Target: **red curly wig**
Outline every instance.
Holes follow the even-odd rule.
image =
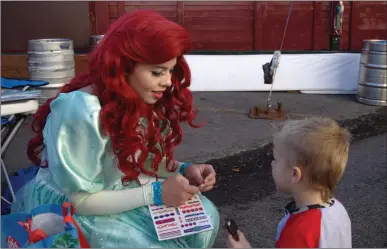
[[[178,24],[168,20],[156,12],[147,10],[140,10],[123,15],[111,25],[98,46],[89,56],[87,71],[78,75],[62,88],[60,92],[67,93],[89,86],[93,87],[93,94],[98,97],[101,105],[100,120],[104,135],[111,137],[113,152],[118,159],[118,167],[125,175],[123,182],[130,180],[136,180],[140,172],[157,177],[156,173],[163,157],[167,158],[166,171],[176,171],[176,165],[170,162],[174,160],[173,150],[182,140],[182,129],[179,123],[187,121],[191,127],[200,127],[192,123],[197,114],[197,110],[193,107],[191,91],[189,89],[191,78],[189,67],[183,56],[189,49],[191,44],[188,32]],[[168,88],[163,97],[155,105],[149,105],[142,101],[126,81],[125,74],[133,72],[136,63],[160,64],[177,57],[177,63],[172,78],[172,86]],[[29,141],[27,152],[29,159],[34,163],[44,168],[50,165],[42,163],[40,155],[44,147],[44,138],[42,132],[46,123],[46,119],[50,112],[50,104],[57,96],[50,99],[35,112],[32,128],[37,135]],[[145,133],[139,134],[138,129],[140,117],[144,117],[149,121]],[[144,163],[149,153],[154,153],[154,159],[150,171],[144,167]],[[140,157],[136,160],[127,160],[135,157],[138,150],[142,151]],[[168,135],[163,139],[160,133],[169,128]],[[157,143],[162,147],[161,151],[156,148]]]

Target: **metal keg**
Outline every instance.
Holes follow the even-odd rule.
[[[387,106],[387,40],[363,40],[363,47],[361,55],[360,66],[359,79],[357,91],[357,100],[362,103],[371,105],[380,106]]]
[[[93,35],[89,37],[89,40],[90,52],[94,50],[98,45],[100,41],[101,41],[104,36],[105,35]]]
[[[39,88],[42,92],[42,96],[46,98],[54,97],[62,86],[70,81],[75,75],[75,69],[74,54],[73,41],[69,39],[37,39],[28,41],[28,67],[29,75],[31,80],[40,80],[49,81],[48,85],[40,87]]]

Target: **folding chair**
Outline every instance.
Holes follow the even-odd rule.
[[[30,80],[10,79],[1,77],[1,82],[1,147],[1,169],[4,173],[6,180],[12,198],[11,202],[2,196],[1,197],[2,200],[9,204],[15,200],[15,194],[9,178],[8,171],[3,159],[3,155],[9,145],[20,129],[27,116],[36,112],[39,106],[38,99],[42,98],[40,90],[27,90],[31,87],[40,87],[48,84],[47,81]]]

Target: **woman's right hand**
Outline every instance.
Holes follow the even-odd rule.
[[[192,198],[192,196],[199,192],[199,188],[195,186],[189,184],[189,180],[179,174],[177,174],[167,178],[162,184],[162,200],[165,205],[175,207],[183,204],[187,201]]]

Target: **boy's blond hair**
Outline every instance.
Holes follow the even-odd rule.
[[[279,131],[274,136],[274,144],[282,145],[286,152],[286,158],[290,165],[300,167],[302,171],[302,177],[307,176],[305,178],[312,187],[321,190],[325,202],[332,197],[337,184],[342,176],[348,160],[348,154],[351,137],[349,132],[343,128],[334,120],[327,118],[310,118],[302,120],[294,120],[286,122]]]

